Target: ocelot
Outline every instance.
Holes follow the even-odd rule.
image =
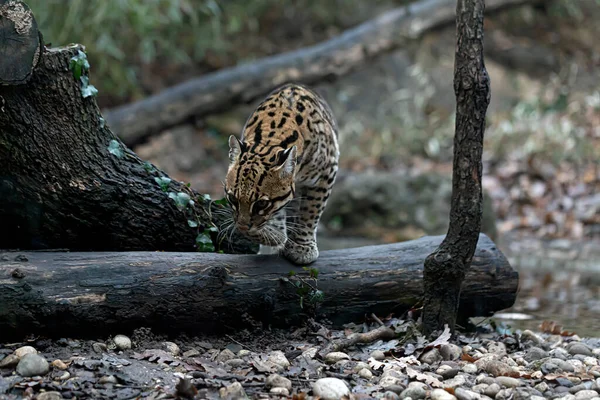
[[[323,98],[308,88],[298,84],[286,84],[271,92],[259,105],[246,122],[239,140],[233,134],[229,139],[229,166],[225,182],[225,193],[233,212],[233,217],[230,228],[236,229],[261,246],[260,254],[270,253],[273,249],[295,264],[310,264],[318,258],[316,234],[319,221],[328,199],[337,174],[339,154],[337,135],[337,125],[330,108]]]

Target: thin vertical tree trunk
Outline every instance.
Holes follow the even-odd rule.
[[[485,128],[485,117],[490,98],[490,81],[485,67],[483,53],[483,36],[484,0],[457,0],[456,16],[457,34],[457,43],[455,59],[454,87],[456,98],[456,119],[454,145],[453,182],[449,229],[445,238],[438,248],[426,258],[424,266],[424,296],[423,325],[425,333],[431,333],[447,325],[454,331],[462,283],[469,268],[476,248],[480,230],[482,213],[482,189],[481,185],[483,137]]]

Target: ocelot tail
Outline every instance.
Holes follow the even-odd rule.
[[[225,193],[233,212],[232,226],[255,242],[260,244],[262,254],[275,250],[295,264],[308,264],[314,262],[319,256],[316,240],[317,226],[328,199],[337,174],[339,154],[337,138],[337,126],[330,108],[323,98],[308,88],[297,84],[287,84],[271,92],[249,117],[243,129],[242,136],[239,140],[233,135],[229,138],[229,156],[230,162],[225,182]]]

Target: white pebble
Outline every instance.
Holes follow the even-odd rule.
[[[358,375],[365,379],[370,380],[373,376],[372,372],[368,369],[366,368],[364,368],[359,371]]]
[[[435,389],[431,392],[430,396],[432,400],[456,400],[455,396],[442,389]]]
[[[321,400],[338,400],[345,396],[349,396],[350,391],[347,385],[341,380],[337,378],[327,377],[329,378],[322,378],[316,381],[313,385],[313,395],[320,397]]]
[[[124,335],[116,335],[113,339],[114,342],[116,347],[121,350],[126,350],[131,349],[132,345],[130,338]]]
[[[19,359],[26,355],[27,354],[37,354],[37,350],[34,347],[30,346],[23,346],[19,348],[17,348],[14,352],[14,353]]]

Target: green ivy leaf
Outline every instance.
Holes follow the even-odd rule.
[[[218,233],[218,230],[216,226],[211,226],[206,229],[207,230],[210,232],[214,233]]]
[[[316,290],[311,293],[309,300],[310,303],[314,304],[323,302],[324,298],[324,293],[320,290]]]
[[[86,54],[80,50],[78,50],[78,54],[70,59],[69,64],[70,69],[73,71],[73,75],[76,80],[79,80],[82,76],[90,67]]]
[[[97,96],[96,95],[98,94],[98,90],[92,85],[89,84],[89,77],[87,76],[81,76],[80,79],[82,83],[82,95],[84,98]]]
[[[143,164],[144,169],[149,173],[153,173],[157,170],[155,168],[150,162],[146,161]]]
[[[190,202],[190,197],[188,194],[181,192],[177,193],[171,192],[169,192],[168,196],[175,201],[177,208],[181,210],[185,208]]]
[[[99,117],[99,124],[101,129],[103,129],[105,126],[105,119],[103,117]]]
[[[118,141],[113,139],[109,142],[108,151],[112,154],[118,158],[122,158],[123,156],[123,150],[119,142]]]
[[[203,252],[212,252],[216,251],[211,238],[209,232],[205,231],[201,233],[196,237],[196,242],[198,249],[198,251]]]
[[[219,205],[220,206],[227,206],[228,204],[227,198],[221,198],[223,199],[216,200],[212,203]]]
[[[291,269],[288,273],[288,276],[291,277],[292,277],[296,275],[296,272],[292,270]]]
[[[198,223],[197,222],[192,220],[187,220],[188,224],[191,228],[195,228],[198,227]]]
[[[310,273],[310,277],[314,279],[318,279],[319,272],[318,270],[314,268],[310,268],[309,273]]]
[[[203,194],[202,196],[205,201],[211,201],[211,196],[208,194]]]
[[[166,177],[155,177],[154,180],[158,183],[161,188],[163,192],[167,192],[170,184],[172,180],[170,178]]]

